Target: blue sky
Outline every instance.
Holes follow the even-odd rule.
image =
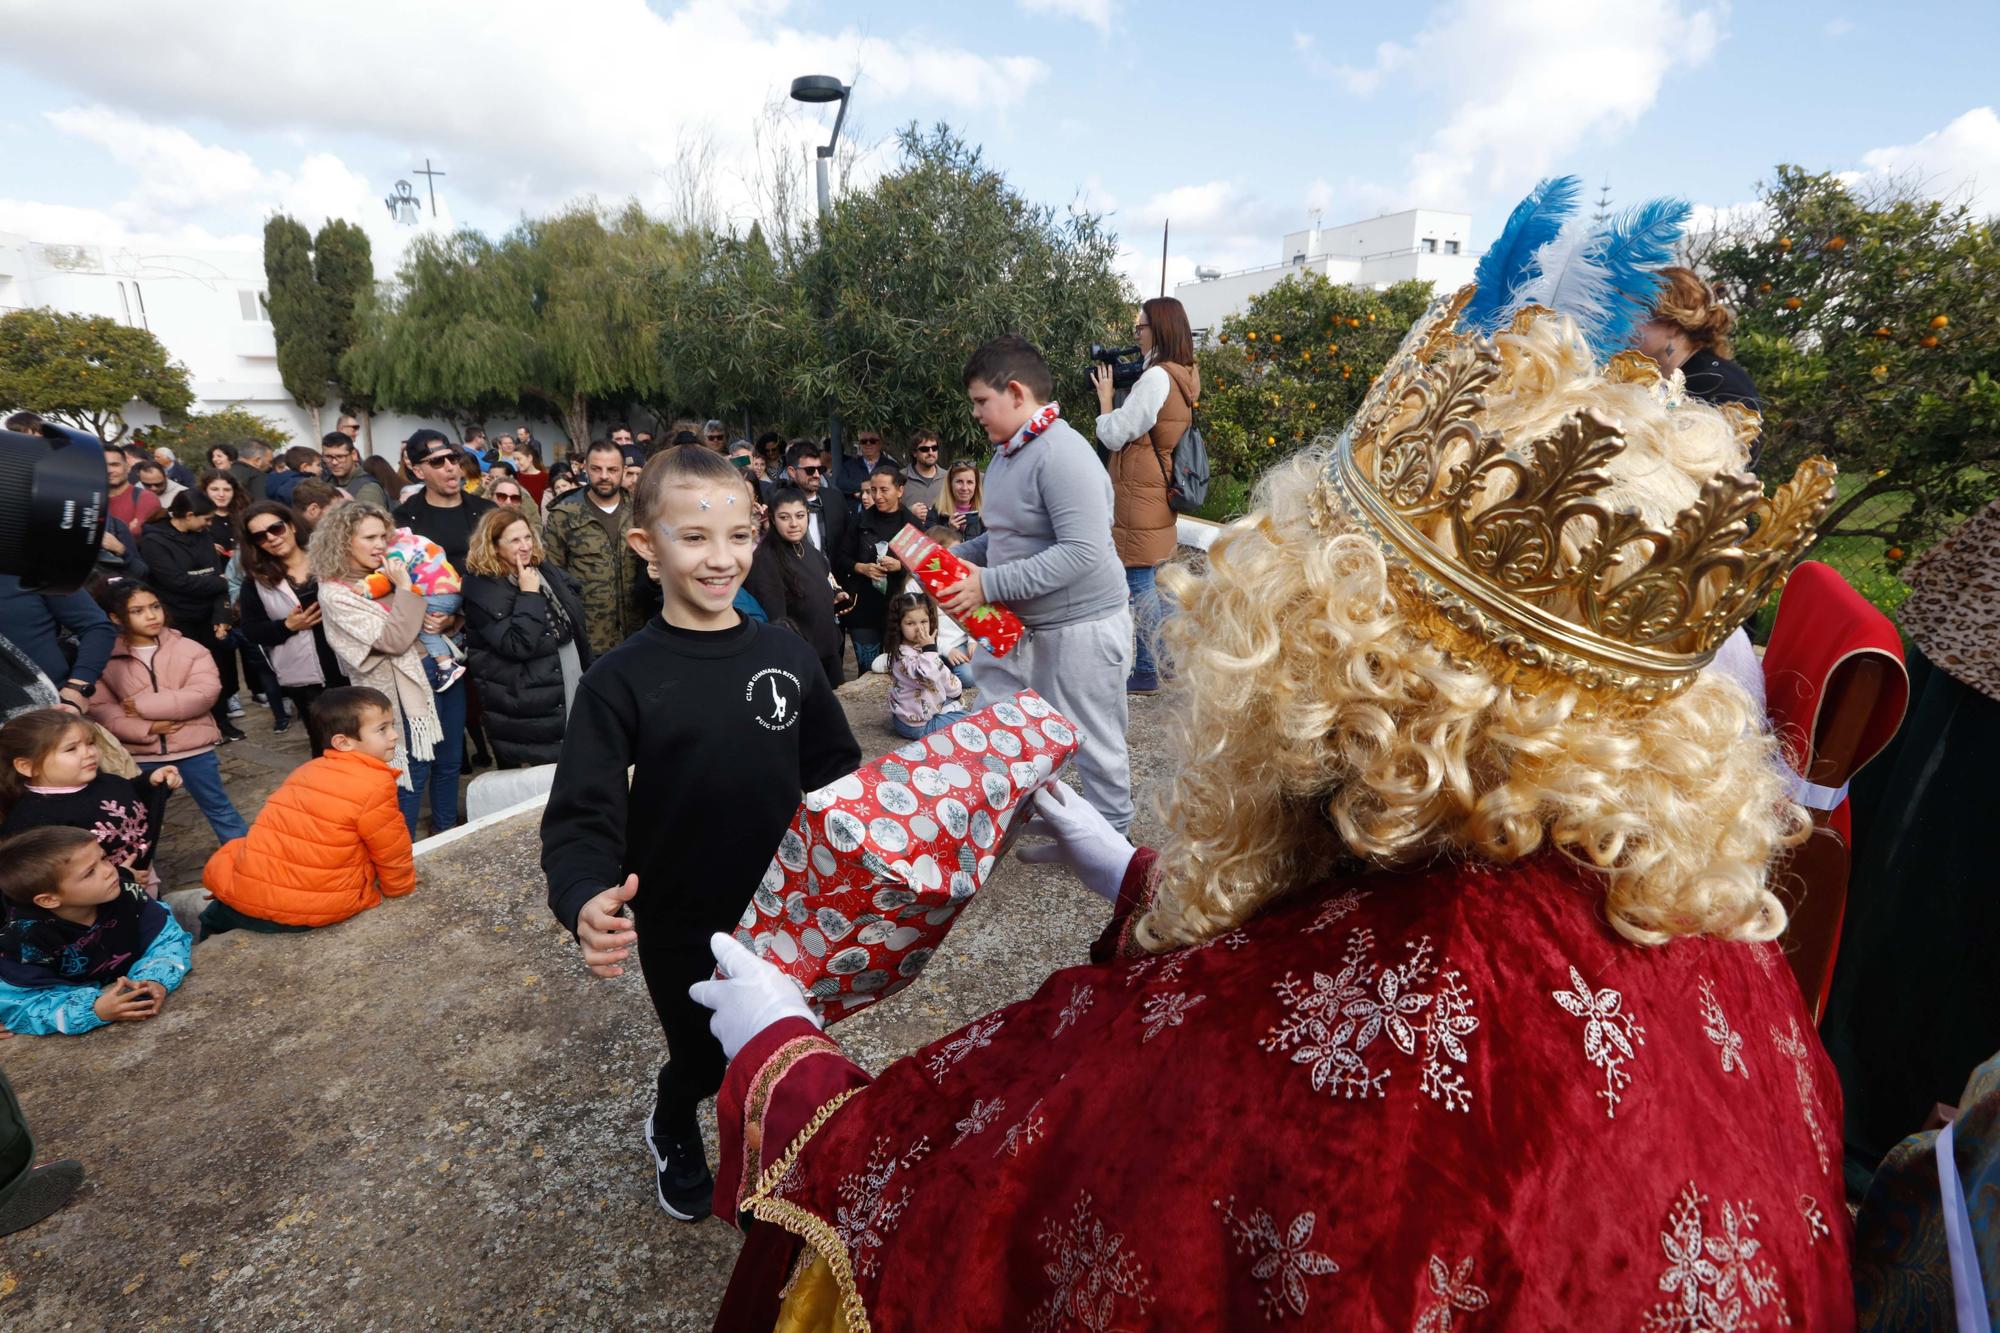
[[[1160,218],[1175,217],[1171,272],[1269,262],[1316,204],[1329,224],[1412,204],[1470,211],[1476,246],[1537,175],[1574,170],[1623,201],[1670,191],[1715,208],[1745,203],[1779,160],[1841,171],[1909,171],[2000,212],[2000,18],[1990,2],[1903,7],[1553,0],[1453,0],[1428,6],[1128,4],[1125,0],[1027,0],[981,5],[574,0],[556,10],[539,0],[350,0],[338,6],[259,0],[56,7],[38,0],[0,0],[8,96],[0,113],[0,227],[50,241],[111,240],[150,250],[242,242],[275,209],[361,220],[390,254],[400,238],[377,199],[427,153],[449,174],[439,183],[449,219],[493,230],[582,194],[674,207],[677,164],[706,156],[708,193],[721,216],[744,221],[768,207],[757,162],[770,154],[802,174],[819,127],[809,115],[761,116],[793,73],[860,73],[852,119],[860,178],[883,167],[889,132],[909,120],[952,122],[1031,198],[1106,208],[1132,248],[1129,271],[1156,275]]]

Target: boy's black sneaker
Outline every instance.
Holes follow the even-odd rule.
[[[698,1222],[707,1218],[712,1210],[714,1179],[706,1160],[705,1149],[698,1133],[689,1141],[680,1143],[657,1134],[657,1103],[645,1126],[645,1139],[656,1166],[656,1196],[663,1211],[678,1221]]]

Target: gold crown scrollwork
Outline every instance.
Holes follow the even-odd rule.
[[[1373,538],[1389,557],[1398,598],[1413,628],[1452,655],[1522,688],[1579,687],[1600,701],[1647,705],[1683,690],[1810,544],[1833,495],[1834,466],[1811,458],[1768,499],[1751,473],[1718,472],[1667,528],[1601,498],[1614,481],[1607,467],[1626,447],[1616,422],[1590,408],[1571,413],[1545,434],[1515,445],[1479,424],[1484,394],[1504,370],[1493,340],[1455,328],[1470,287],[1435,305],[1412,329],[1335,447],[1313,510],[1323,524],[1337,506],[1348,528]],[[1605,375],[1616,382],[1658,382],[1659,376],[1620,354]],[[1531,308],[1515,317],[1516,332],[1551,313]]]

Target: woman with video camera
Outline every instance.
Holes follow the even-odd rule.
[[[1109,452],[1108,466],[1114,489],[1113,538],[1126,575],[1138,642],[1127,693],[1156,694],[1160,682],[1153,652],[1162,611],[1154,583],[1157,567],[1172,556],[1177,546],[1175,513],[1168,498],[1174,448],[1191,424],[1201,390],[1190,328],[1183,305],[1175,298],[1162,297],[1144,302],[1132,330],[1146,366],[1121,405],[1114,407],[1113,366],[1099,363],[1091,374],[1100,409],[1095,428],[1096,442]]]

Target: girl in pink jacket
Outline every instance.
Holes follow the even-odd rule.
[[[170,764],[178,768],[184,785],[222,844],[247,835],[248,827],[225,791],[216,750],[222,736],[210,712],[221,692],[220,678],[210,651],[167,626],[166,613],[157,596],[140,581],[112,580],[97,597],[119,632],[112,654],[88,701],[90,716],[123,742],[145,775]]]

